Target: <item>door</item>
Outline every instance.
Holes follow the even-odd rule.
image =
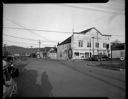
[[[85,59],[88,59],[89,57],[89,53],[87,51],[85,54]]]

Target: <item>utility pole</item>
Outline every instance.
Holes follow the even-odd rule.
[[[31,48],[31,54],[29,55],[32,55],[32,45]]]
[[[112,44],[110,42],[111,46],[110,44],[111,50],[111,60],[112,58]]]
[[[39,58],[40,56],[40,45],[41,43],[39,39],[39,41]]]
[[[39,41],[39,53],[40,51],[40,45],[41,43],[39,39]]]
[[[90,46],[89,44],[90,48],[90,58],[91,56],[91,38],[90,41]]]
[[[94,37],[92,37],[93,39],[93,56],[94,54]]]
[[[72,35],[74,32],[74,27],[72,30]]]
[[[97,44],[100,44],[98,42],[98,31],[97,33]],[[98,48],[100,47],[97,47],[97,54],[99,54]],[[100,45],[98,45],[98,46],[99,46]]]

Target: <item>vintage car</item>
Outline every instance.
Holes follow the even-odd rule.
[[[3,59],[3,98],[11,97],[15,97],[17,94],[17,84],[12,77],[11,73],[9,69],[9,64],[5,61]]]
[[[105,55],[104,55],[91,55],[93,56],[87,59],[90,61],[107,61],[111,59],[107,56]]]
[[[99,56],[97,55],[93,55],[89,58],[87,59],[90,61],[98,61],[99,60]]]

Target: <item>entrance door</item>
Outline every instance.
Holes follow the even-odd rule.
[[[89,57],[89,53],[86,52],[85,55],[85,59],[88,59]]]

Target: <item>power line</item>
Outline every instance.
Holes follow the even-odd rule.
[[[108,9],[109,8],[111,10],[122,11],[126,10],[124,9],[114,8],[116,7],[113,7],[118,5],[107,6],[99,4],[98,3],[95,7],[95,8],[99,7],[103,7]]]
[[[23,28],[11,27],[3,27],[3,28],[16,29],[29,30],[35,31],[39,31],[50,32],[63,33],[70,33],[72,32],[67,32],[57,31],[45,30],[33,29],[27,29]]]
[[[38,36],[43,38],[49,41],[52,41],[50,40],[49,40],[46,38],[38,34],[35,34],[36,33],[30,30],[28,30],[29,32],[36,35],[36,36],[39,35]],[[23,26],[19,24],[18,24],[15,22],[9,19],[6,19],[13,23],[25,29],[27,28]]]
[[[109,10],[95,9],[97,8],[87,7],[80,7],[71,5],[70,5],[65,4],[61,6],[64,6],[69,7],[76,8],[84,10],[90,10],[102,12],[106,13],[119,14],[124,14],[126,13],[118,12],[114,12],[113,10],[113,12]]]
[[[27,39],[19,37],[9,35],[5,34],[3,35],[8,36],[10,37],[22,39],[26,40],[35,41],[39,41],[37,40],[31,39]]]
[[[125,37],[125,35],[111,35],[114,36],[121,36]]]
[[[3,28],[7,28],[18,29],[24,29],[22,28],[9,27],[5,27]],[[124,35],[110,35],[113,36],[126,36]],[[63,33],[73,33],[71,32],[60,32]],[[32,29],[30,30],[38,31],[37,29]],[[46,30],[47,32],[51,32],[52,31]],[[55,41],[49,41],[50,42],[57,42]],[[31,40],[35,40],[33,39],[28,39]],[[85,35],[89,35],[91,34],[87,34]],[[41,31],[40,29],[39,32],[40,31]],[[19,38],[18,36],[17,38]],[[37,39],[36,41],[38,41]],[[42,31],[43,31],[44,30],[42,30]],[[79,33],[79,32],[78,31],[78,33]],[[41,39],[41,41],[42,41],[42,40]],[[48,42],[48,41],[47,41],[47,42]]]
[[[16,42],[18,41],[14,42],[16,41],[4,40],[5,41],[15,43],[19,43],[26,44],[35,45],[39,45],[37,44],[30,43],[22,42]]]
[[[24,38],[13,36],[7,34],[3,34],[6,36],[16,38],[27,40],[34,41],[38,41],[38,40],[26,38]],[[51,42],[55,43],[53,42],[58,43],[56,41],[52,42],[54,41],[46,41],[40,40],[43,42]]]
[[[6,43],[6,41],[9,42],[20,44],[18,43],[23,44],[35,45],[39,45],[37,44],[32,43],[20,42],[8,40],[4,40]],[[46,44],[49,45],[55,45],[53,44]],[[45,45],[44,43],[43,45]]]

